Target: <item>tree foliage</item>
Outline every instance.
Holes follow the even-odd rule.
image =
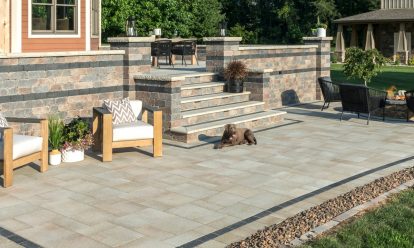
[[[334,19],[370,11],[379,8],[380,0],[283,0],[102,0],[103,11],[102,16],[102,25],[104,41],[106,37],[122,35],[125,31],[125,22],[130,15],[136,18],[139,35],[147,36],[156,27],[162,28],[163,36],[170,37],[177,31],[180,36],[185,37],[193,36],[198,38],[217,35],[217,25],[225,17],[231,34],[242,34],[248,43],[283,43],[300,43],[303,36],[311,35],[311,29],[316,27],[318,16],[322,23],[328,24],[328,33],[335,34],[336,25],[331,23]]]
[[[121,35],[125,33],[125,22],[130,17],[135,17],[137,30],[140,36],[148,36],[150,32],[155,28],[161,28],[164,37],[172,37],[176,32],[182,37],[188,37],[193,36],[197,37],[210,36],[216,32],[218,24],[222,19],[221,8],[221,3],[217,0],[102,0],[102,26],[104,40],[108,37]]]
[[[372,78],[376,76],[380,71],[381,73],[381,68],[385,65],[386,61],[385,57],[384,57],[375,49],[365,51],[360,48],[353,47],[346,49],[346,58],[344,68],[344,73],[348,78],[353,79],[358,79],[363,80],[366,86],[370,82]]]

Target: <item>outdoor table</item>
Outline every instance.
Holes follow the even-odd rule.
[[[164,38],[159,38],[155,40],[157,41],[162,40],[171,40],[174,46],[174,43],[177,43],[183,41],[195,41],[198,39],[194,38],[186,38],[188,39],[182,38],[174,38],[170,39]],[[191,58],[191,65],[195,65],[196,63],[196,55],[193,55]],[[158,65],[158,62],[156,57],[152,57],[152,66]],[[171,61],[172,64],[175,65],[176,59],[174,54],[172,54]]]

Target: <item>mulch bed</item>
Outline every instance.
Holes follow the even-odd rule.
[[[293,217],[289,218],[278,224],[273,225],[257,232],[244,240],[229,245],[228,248],[267,247],[286,247],[293,239],[298,238],[309,231],[331,220],[337,216],[347,211],[399,186],[404,183],[414,179],[414,168],[408,168],[385,177],[380,178],[363,186],[356,188],[344,194],[297,214]]]

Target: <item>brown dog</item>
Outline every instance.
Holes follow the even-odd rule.
[[[232,124],[226,124],[224,132],[221,141],[221,143],[214,148],[219,149],[229,146],[240,145],[244,144],[253,145],[253,144],[257,145],[257,141],[253,133],[250,129],[244,128],[237,128],[236,125]]]

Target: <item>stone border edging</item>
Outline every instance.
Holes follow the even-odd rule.
[[[319,226],[304,234],[299,238],[294,239],[289,245],[296,247],[304,244],[309,241],[310,241],[327,232],[340,224],[347,222],[355,216],[374,207],[380,207],[387,200],[392,196],[403,191],[413,187],[414,185],[414,180],[411,180],[375,198],[368,201],[361,205],[355,207],[345,212],[324,224]]]
[[[239,247],[243,248],[252,247],[285,247],[297,238],[301,238],[302,236],[310,231],[331,221],[357,206],[364,204],[388,192],[392,192],[402,185],[406,183],[414,180],[414,167],[410,167],[393,173],[387,176],[381,177],[367,184],[355,188],[347,192],[301,212],[289,218],[278,224],[275,224],[258,231],[245,239],[231,244],[226,247],[233,248]]]

